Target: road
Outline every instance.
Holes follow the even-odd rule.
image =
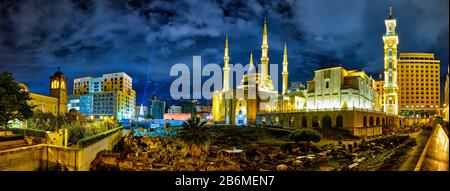
[[[420,158],[424,161],[419,160],[419,167],[420,171],[449,171],[449,138],[441,126],[437,125],[431,136],[423,157]]]

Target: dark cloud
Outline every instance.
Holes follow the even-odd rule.
[[[55,70],[57,66],[62,66],[63,72],[71,79],[84,76],[97,76],[103,73],[124,71],[134,78],[134,88],[138,93],[138,101],[154,94],[164,98],[170,98],[168,91],[170,84],[169,70],[172,65],[178,63],[192,64],[192,55],[202,55],[202,64],[213,63],[222,64],[224,38],[227,33],[230,38],[230,54],[232,63],[248,63],[249,52],[253,50],[255,62],[259,62],[263,19],[267,18],[269,33],[269,54],[271,63],[279,64],[282,60],[282,50],[284,42],[288,44],[290,81],[306,81],[312,78],[314,68],[332,65],[341,65],[353,69],[362,69],[373,75],[380,73],[383,67],[382,42],[381,37],[384,32],[384,20],[388,13],[388,1],[350,0],[333,1],[329,0],[277,1],[253,0],[218,0],[214,1],[196,0],[172,0],[168,1],[138,0],[97,1],[93,0],[62,0],[58,1],[38,0],[0,1],[0,69],[12,72],[18,81],[22,81],[28,84],[32,91],[48,93],[48,78]],[[441,77],[445,74],[448,63],[448,0],[395,0],[393,4],[394,15],[397,20],[400,41],[399,48],[401,52],[433,52],[442,63]]]

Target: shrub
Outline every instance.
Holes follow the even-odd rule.
[[[313,129],[309,129],[308,128],[304,129],[300,129],[296,130],[289,135],[289,139],[290,139],[296,142],[307,141],[319,142],[321,140],[322,136],[319,132]]]
[[[28,136],[41,137],[45,137],[46,133],[46,131],[37,129],[19,128],[10,128],[9,130],[13,132],[14,134],[18,134],[22,136]],[[0,128],[1,131],[3,129],[1,128]]]
[[[77,141],[78,146],[83,147],[85,147],[92,144],[97,142],[106,137],[118,131],[119,130],[123,129],[125,127],[119,127],[114,129],[113,129],[91,136],[83,138]]]
[[[0,141],[6,141],[19,140],[24,139],[24,136],[20,135],[11,135],[7,136],[0,136]]]

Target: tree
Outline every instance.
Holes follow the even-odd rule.
[[[0,75],[0,125],[5,126],[5,129],[8,129],[8,122],[15,119],[22,120],[30,118],[33,114],[33,106],[31,106],[26,102],[32,99],[29,93],[21,88],[18,83],[14,82],[14,79],[10,73],[6,72],[1,72]]]
[[[192,160],[196,163],[196,158],[202,154],[202,151],[206,151],[206,153],[208,152],[208,148],[211,140],[211,136],[209,132],[210,131],[205,130],[205,127],[206,121],[201,121],[200,118],[192,117],[192,118],[184,122],[182,126],[183,127],[179,135],[179,137],[185,145],[187,151],[189,151],[192,156]]]

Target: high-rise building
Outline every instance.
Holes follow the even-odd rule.
[[[154,120],[155,119],[164,119],[165,107],[165,102],[160,100],[155,96],[153,96],[150,102],[150,112]]]
[[[74,108],[80,111],[84,115],[92,116],[96,118],[101,118],[105,116],[116,118],[120,123],[121,121],[134,119],[135,113],[136,94],[132,87],[132,78],[123,72],[116,73],[104,74],[100,77],[93,78],[91,77],[86,77],[74,79],[74,83],[73,96],[70,96],[70,100],[68,105],[69,109]]]
[[[411,118],[429,118],[439,113],[440,105],[440,61],[435,59],[434,54],[426,53],[400,53],[398,64],[398,80],[400,89],[399,90],[399,114],[404,117]]]
[[[383,36],[384,50],[384,85],[383,90],[384,90],[383,94],[384,98],[384,112],[391,114],[398,114],[398,98],[397,69],[397,46],[399,42],[398,36],[395,30],[396,28],[396,20],[392,14],[392,6],[390,6],[389,16],[385,20],[386,32]]]

